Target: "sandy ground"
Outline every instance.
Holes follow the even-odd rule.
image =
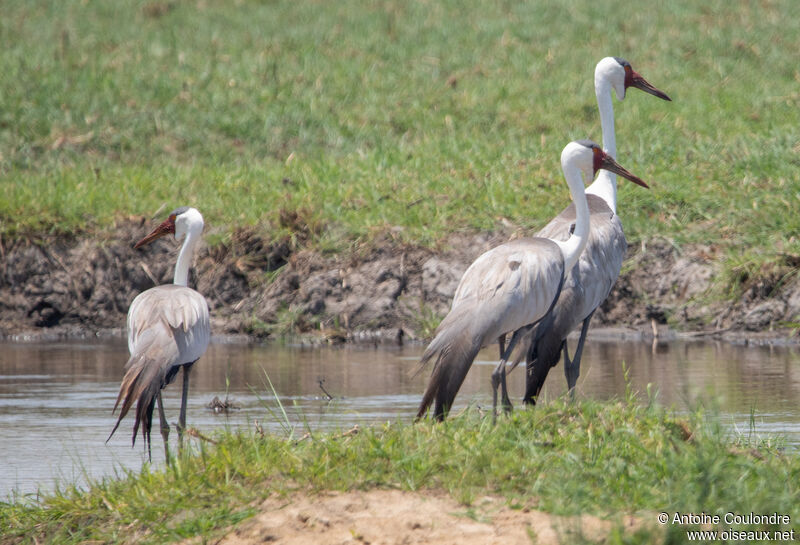
[[[216,543],[220,545],[251,545],[264,543],[308,545],[366,544],[405,545],[427,544],[448,545],[516,545],[573,543],[580,536],[591,541],[603,541],[612,529],[612,522],[588,515],[576,517],[558,517],[534,510],[509,508],[503,499],[487,497],[476,500],[471,507],[464,506],[443,493],[416,493],[392,490],[336,492],[268,499],[261,505],[259,514],[243,522]],[[640,519],[625,517],[626,531],[635,531],[643,524]],[[187,541],[186,545],[201,543],[195,539]]]

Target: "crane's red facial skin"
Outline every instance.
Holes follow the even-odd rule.
[[[171,215],[168,219],[163,222],[149,234],[134,245],[134,249],[136,249],[166,235],[175,233],[175,216]]]
[[[604,151],[598,147],[594,146],[592,147],[593,155],[593,176],[596,175],[597,171],[602,168],[603,157],[606,155]]]
[[[626,65],[624,68],[625,72],[625,79],[624,84],[626,89],[630,87],[634,87],[652,95],[667,101],[671,101],[671,98],[663,92],[658,89],[645,80],[639,73],[632,69],[630,65]]]

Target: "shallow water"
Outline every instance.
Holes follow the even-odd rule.
[[[424,347],[376,347],[308,348],[216,343],[192,370],[187,425],[208,434],[218,427],[254,427],[256,420],[265,431],[282,434],[288,425],[300,436],[307,429],[349,429],[354,425],[398,419],[410,421],[421,396],[429,370],[415,377],[411,373]],[[124,342],[76,343],[0,343],[0,499],[15,492],[24,494],[52,490],[57,486],[110,476],[124,468],[139,469],[147,457],[140,440],[131,448],[132,415],[127,416],[112,439],[105,443],[116,419],[111,415],[127,355]],[[700,403],[717,409],[725,425],[746,434],[779,435],[791,449],[800,448],[800,353],[797,348],[745,347],[713,342],[672,343],[653,346],[646,342],[587,342],[577,395],[598,400],[625,395],[625,361],[631,388],[643,393],[650,390],[661,404],[682,410]],[[490,405],[489,378],[496,359],[496,347],[481,351],[457,399],[456,410],[468,404]],[[180,401],[180,377],[163,392],[168,420],[175,423]],[[545,402],[565,392],[562,365],[552,370],[543,394]],[[524,391],[523,374],[518,370],[508,377],[513,399],[519,399]],[[216,396],[241,408],[218,415],[206,406]],[[153,430],[153,464],[163,465],[164,453],[158,428]],[[289,421],[283,418],[268,381],[279,394]],[[319,385],[321,378],[325,389],[335,397],[329,402]],[[170,437],[174,449],[175,432]]]

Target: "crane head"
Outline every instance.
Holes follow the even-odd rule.
[[[171,212],[166,220],[159,225],[149,234],[134,245],[134,248],[137,249],[157,239],[169,234],[176,235],[176,222],[180,223],[180,217],[191,210],[195,210],[188,207],[181,207]]]
[[[628,171],[618,163],[597,144],[589,139],[574,142],[573,144],[578,144],[591,153],[591,159],[592,179],[599,169],[604,169],[614,173],[642,187],[649,188],[649,186],[642,180]],[[585,151],[581,151],[580,155],[587,155]]]
[[[619,57],[607,57],[598,62],[595,72],[595,79],[607,79],[615,91],[619,100],[623,100],[629,87],[636,88],[664,100],[671,101],[669,96],[649,83],[643,76],[634,70],[628,61]]]

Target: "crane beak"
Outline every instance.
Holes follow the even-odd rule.
[[[174,218],[170,217],[153,230],[153,231],[134,245],[134,249],[137,249],[153,241],[166,235],[175,233],[175,225]]]
[[[610,155],[604,153],[600,161],[600,167],[623,177],[636,184],[649,189],[649,186],[642,180],[628,171],[614,160]]]
[[[645,80],[642,76],[631,69],[630,81],[629,86],[636,88],[657,97],[667,101],[671,101],[671,98],[663,92],[658,89]]]

